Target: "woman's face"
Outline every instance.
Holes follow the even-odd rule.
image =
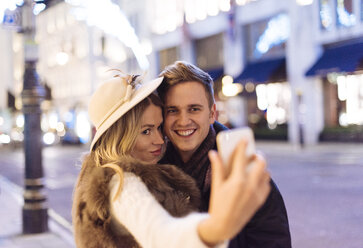
[[[163,155],[164,149],[164,141],[162,133],[161,126],[163,121],[162,112],[161,108],[151,103],[146,109],[142,115],[141,120],[141,130],[136,139],[135,146],[131,152],[131,155],[135,158],[147,162],[151,163],[155,163],[159,161]]]

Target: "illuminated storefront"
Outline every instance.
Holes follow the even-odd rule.
[[[145,39],[141,42],[137,36],[136,31],[132,26],[137,27],[138,20],[134,20],[131,12],[127,17],[117,4],[111,1],[81,1],[67,0],[54,6],[37,17],[37,39],[39,43],[39,53],[38,72],[42,80],[52,88],[53,100],[43,109],[44,113],[42,124],[42,128],[45,135],[44,140],[46,144],[56,143],[59,139],[62,143],[81,144],[89,142],[92,134],[92,128],[87,113],[87,105],[92,92],[107,78],[114,74],[109,69],[118,69],[130,73],[141,73],[149,69],[149,62],[146,56],[151,53],[151,46]]]
[[[42,104],[42,130],[44,134],[44,143],[48,145],[56,143],[60,140],[76,141],[73,143],[87,143],[91,136],[91,129],[87,114],[87,104],[92,93],[104,79],[112,76],[108,70],[114,68],[133,73],[140,73],[149,69],[149,63],[147,55],[151,53],[151,44],[145,39],[140,40],[134,28],[138,22],[133,20],[131,15],[127,16],[114,1],[102,1],[67,0],[63,1],[52,1],[51,6],[46,6],[47,1],[34,3],[33,12],[36,17],[36,37],[38,57],[37,70],[41,84],[52,89],[52,99],[47,99]],[[10,83],[5,87],[15,93],[17,111],[21,110],[22,75],[24,71],[23,64],[22,43],[21,34],[15,34],[12,38],[12,49],[8,46],[3,49],[8,53],[9,77],[0,70],[1,79],[6,76],[4,81]],[[10,3],[0,4],[0,14],[2,18],[3,11],[8,9],[15,10],[22,5],[24,1],[7,1]],[[3,54],[2,43],[0,38],[0,49]],[[0,113],[4,105],[0,102]],[[0,84],[0,91],[4,87]]]
[[[329,30],[333,29],[335,25],[334,20],[336,19],[337,26],[342,27],[350,27],[356,25],[358,20],[354,11],[353,4],[354,6],[354,0],[319,0],[320,14],[320,18],[321,28],[325,30]],[[362,6],[362,1],[361,4]]]
[[[40,44],[38,70],[43,82],[48,84],[53,92],[52,104],[45,112],[50,115],[55,112],[65,129],[69,128],[66,123],[72,114],[74,122],[67,123],[76,130],[76,115],[85,109],[90,95],[104,78],[108,69],[117,68],[133,73],[148,72],[148,77],[155,77],[167,65],[177,60],[183,60],[196,64],[210,74],[216,81],[216,97],[219,114],[218,120],[233,127],[249,125],[264,132],[267,136],[282,129],[282,137],[297,146],[303,140],[307,145],[319,143],[319,135],[333,128],[346,129],[363,127],[361,115],[362,82],[362,52],[354,52],[347,56],[336,56],[326,60],[337,65],[328,66],[326,71],[319,70],[306,74],[321,58],[329,54],[330,49],[363,41],[363,0],[207,0],[145,0],[103,1],[65,0],[38,15],[37,40]],[[3,51],[13,50],[15,54],[5,79],[14,78],[13,89],[4,84],[0,86],[12,92],[17,100],[21,91],[23,69],[21,49],[22,40],[14,34],[13,47]],[[358,55],[353,69],[345,68]],[[22,105],[16,102],[17,110]],[[0,68],[7,65],[5,60]]]
[[[211,36],[195,40],[194,43],[195,51],[196,65],[205,71],[211,76],[214,81],[215,85],[214,84],[216,95],[221,89],[221,77],[223,76],[224,72],[223,68],[224,64],[223,51],[223,34],[216,34]]]
[[[247,111],[248,125],[254,129],[256,138],[271,139],[282,139],[287,140],[287,126],[289,121],[290,103],[291,93],[290,86],[287,81],[285,50],[285,44],[289,34],[289,20],[286,14],[280,14],[269,19],[250,24],[245,27],[246,32],[247,62],[241,74],[235,78],[235,82],[243,85],[244,90],[241,95],[247,99]]]
[[[336,80],[338,91],[338,98],[342,105],[343,106],[338,113],[339,119],[339,126],[358,125],[363,125],[363,74],[358,75],[342,75],[337,77]]]
[[[327,45],[322,55],[310,69],[306,73],[307,76],[318,76],[322,77],[324,90],[324,121],[325,127],[321,135],[321,140],[356,140],[363,141],[363,135],[359,135],[363,130],[363,42],[354,40],[340,44]]]

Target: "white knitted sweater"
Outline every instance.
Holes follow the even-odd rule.
[[[132,173],[124,172],[124,181],[121,194],[117,197],[115,201],[112,200],[117,190],[119,183],[119,177],[115,174],[110,181],[111,212],[114,217],[127,228],[141,246],[145,248],[203,248],[208,247],[200,239],[198,235],[197,228],[199,222],[208,217],[208,213],[193,213],[181,218],[173,217],[162,207],[148,190],[146,186],[141,179]],[[218,248],[228,247],[228,241],[218,245]]]

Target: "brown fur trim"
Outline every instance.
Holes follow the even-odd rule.
[[[110,210],[109,193],[110,195],[109,183],[115,172],[109,168],[96,167],[91,153],[85,158],[74,192],[74,200],[72,210],[72,216],[75,234],[76,245],[80,248],[106,247],[125,248],[135,248],[140,247],[132,236],[122,224],[113,219],[110,214]],[[192,211],[196,211],[200,204],[200,194],[195,182],[193,179],[174,166],[170,165],[157,165],[146,164],[132,159],[121,161],[116,163],[126,172],[130,172],[141,178],[149,190],[165,209],[173,216],[184,216]]]

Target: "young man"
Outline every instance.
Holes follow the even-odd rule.
[[[200,211],[207,211],[209,202],[210,191],[211,169],[207,154],[209,150],[216,149],[216,133],[227,128],[215,121],[216,108],[214,100],[213,81],[209,75],[197,67],[186,62],[178,61],[173,64],[165,68],[160,75],[164,77],[162,84],[158,87],[158,92],[165,105],[164,126],[164,130],[170,141],[164,157],[160,162],[165,163],[175,164],[188,174],[195,178],[202,194],[202,198],[203,202]],[[285,206],[281,195],[277,187],[271,179],[271,192],[266,202],[250,221],[247,225],[230,243],[229,248],[245,247],[262,248],[291,248],[291,241],[288,220]]]

